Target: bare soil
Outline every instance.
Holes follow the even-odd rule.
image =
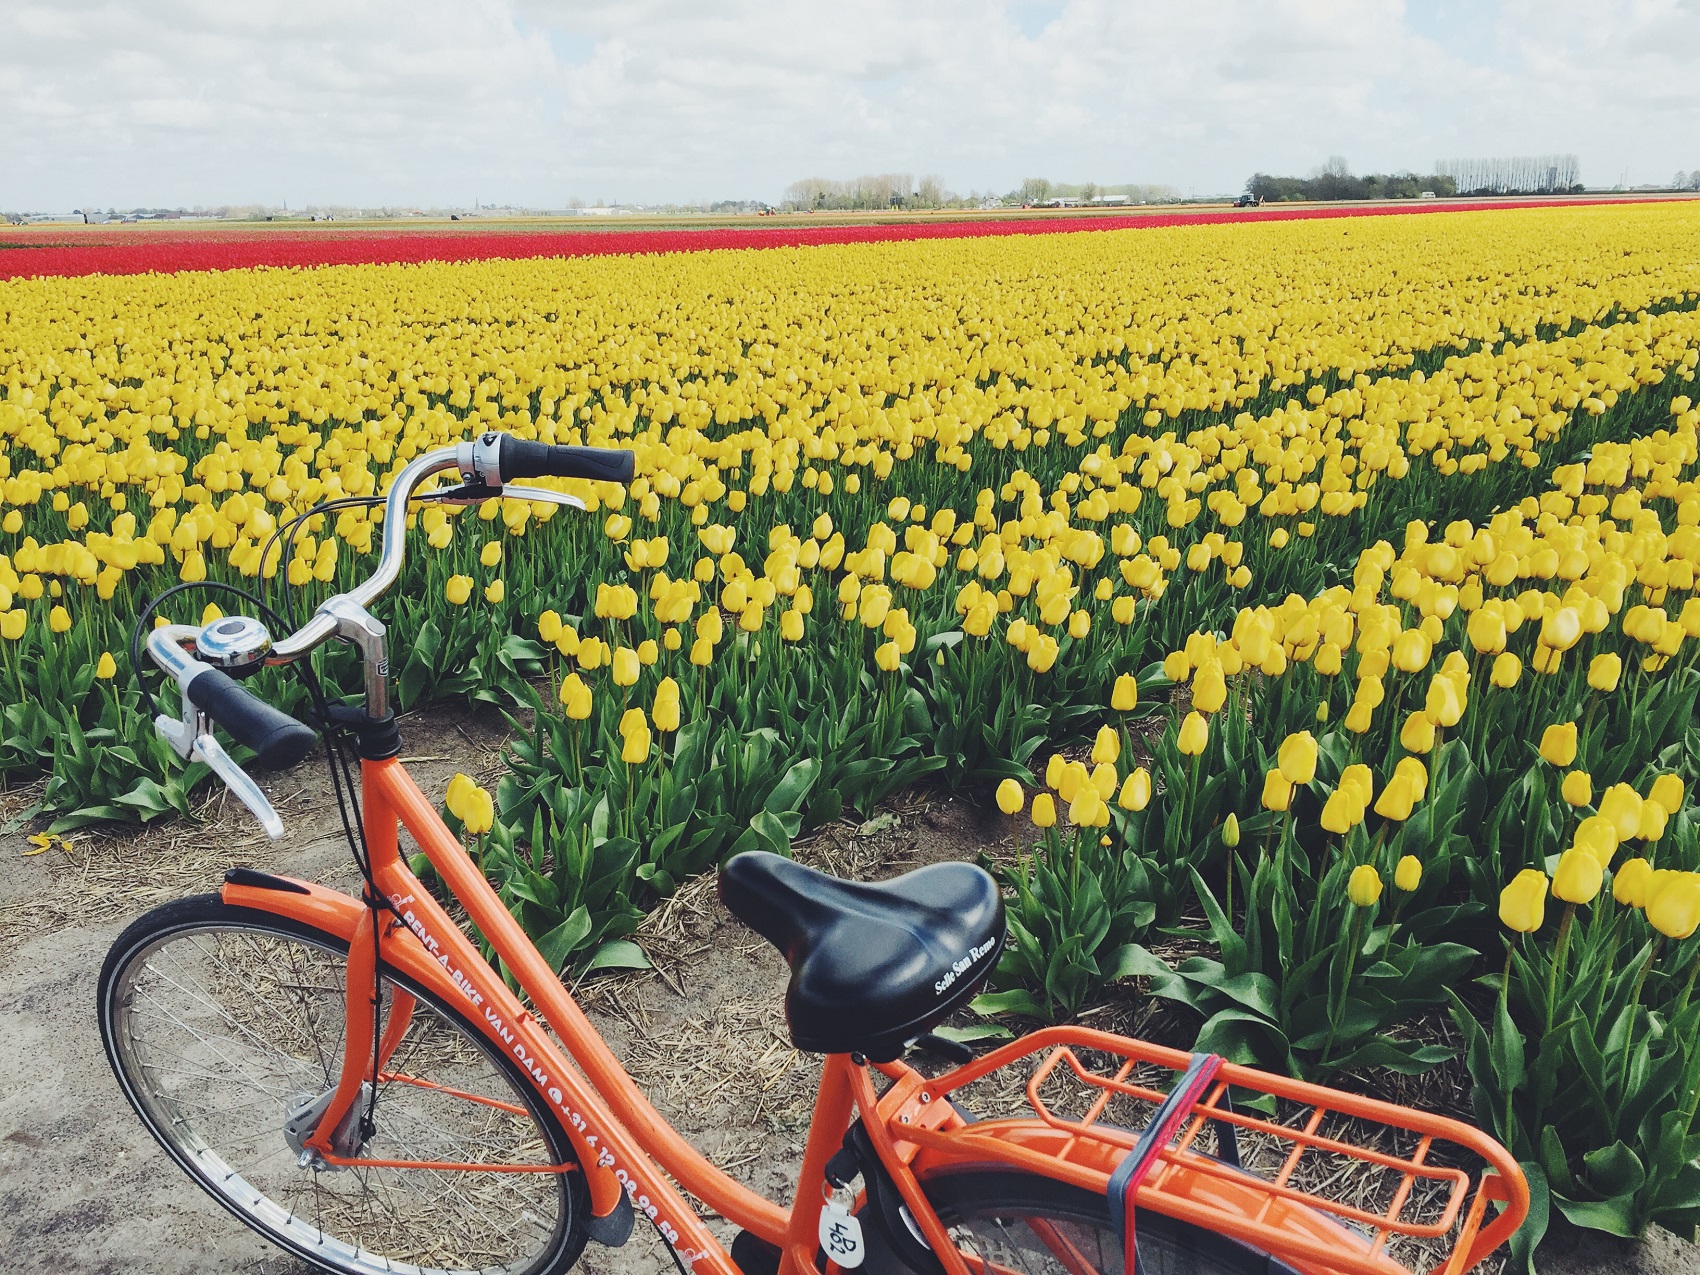
[[[0,1272],[49,1272],[70,1275],[306,1274],[309,1268],[277,1252],[222,1211],[168,1161],[123,1102],[104,1057],[95,1020],[95,984],[107,948],[128,920],[169,899],[217,889],[225,868],[240,863],[348,887],[357,881],[329,798],[322,763],[312,761],[263,783],[289,828],[284,840],[271,844],[235,802],[213,795],[196,821],[136,832],[90,833],[37,854],[22,830],[0,835]],[[655,969],[588,979],[575,990],[597,1027],[664,1116],[708,1157],[757,1191],[788,1202],[801,1156],[819,1060],[792,1049],[782,1018],[785,966],[776,952],[725,913],[708,877],[689,884],[650,916],[637,936]],[[1008,821],[963,800],[933,794],[900,801],[870,824],[838,823],[798,846],[798,858],[843,875],[881,879],[936,860],[1008,853]],[[439,708],[404,722],[407,764],[428,793],[440,794],[456,769],[493,784],[501,772],[499,718]],[[1673,1275],[1700,1270],[1700,1250],[1661,1231],[1635,1245],[1559,1226],[1538,1262],[1541,1275]],[[1092,1024],[1185,1045],[1187,1025],[1130,991],[1087,1015]],[[593,1275],[651,1275],[676,1269],[665,1247],[641,1229],[624,1249],[588,1248],[582,1266]],[[0,825],[31,804],[29,791],[0,795]],[[732,1228],[713,1220],[727,1243]]]

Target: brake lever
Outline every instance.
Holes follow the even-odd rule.
[[[176,720],[161,713],[154,721],[155,732],[185,761],[202,761],[215,773],[259,821],[270,839],[279,840],[286,831],[280,817],[260,788],[234,761],[213,735],[211,721],[184,697],[182,718]]]
[[[495,487],[480,483],[475,483],[440,489],[412,496],[414,502],[431,502],[463,506],[479,505],[488,500],[506,498],[535,501],[584,510],[586,506],[582,500],[570,494],[543,489],[510,485]]]
[[[285,830],[281,818],[257,784],[234,762],[212,734],[198,735],[193,744],[191,759],[203,761],[226,785],[257,819],[270,839],[277,840],[282,838]]]

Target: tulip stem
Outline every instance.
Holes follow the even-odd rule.
[[[1553,1028],[1557,990],[1566,956],[1577,904],[1568,903],[1561,922],[1554,955],[1549,970],[1547,994],[1545,1034],[1550,1034]]]
[[[1690,997],[1696,982],[1696,975],[1700,973],[1700,951],[1697,951],[1695,960],[1691,964],[1690,973],[1676,1004],[1675,1008],[1670,1016],[1673,1020],[1684,1012],[1689,1003]]]
[[[1506,957],[1502,974],[1501,991],[1502,1021],[1509,1021],[1509,986],[1511,979],[1514,945],[1514,940],[1508,940],[1506,948]],[[1500,1133],[1502,1141],[1508,1144],[1513,1144],[1513,1107],[1515,1087],[1508,1087],[1505,1096],[1505,1107],[1504,1118]]]
[[[1636,1014],[1639,1008],[1639,1000],[1646,978],[1661,952],[1664,940],[1662,934],[1655,942],[1646,960],[1642,965],[1635,982],[1628,1010],[1629,1017],[1625,1027],[1625,1033],[1618,1060],[1618,1073],[1621,1080],[1625,1074]]]
[[[1361,914],[1366,910],[1352,904],[1352,916],[1347,954],[1346,974],[1342,984],[1339,1005],[1330,1005],[1329,1030],[1318,1065],[1320,1072],[1327,1069],[1336,1035],[1339,1018],[1349,994],[1358,948],[1358,933]]]

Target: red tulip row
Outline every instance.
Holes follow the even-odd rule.
[[[1067,232],[1454,211],[1544,207],[1562,203],[1622,203],[1618,200],[1521,200],[1415,203],[1393,210],[1386,206],[1265,208],[1252,210],[1050,217],[1017,220],[1003,218],[935,220],[927,222],[620,230],[522,231],[493,227],[454,234],[424,230],[280,231],[265,229],[212,228],[162,232],[151,229],[69,232],[77,242],[27,243],[29,237],[50,232],[31,230],[1,232],[10,242],[0,241],[0,279],[250,268],[640,254]]]

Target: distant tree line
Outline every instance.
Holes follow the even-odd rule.
[[[785,190],[784,201],[787,207],[799,209],[858,210],[913,207],[929,208],[944,206],[956,200],[956,195],[945,190],[942,179],[936,175],[924,175],[917,182],[910,173],[867,174],[846,181],[813,176],[793,183]]]
[[[1700,167],[1690,172],[1677,171],[1672,184],[1673,189],[1681,191],[1700,191]]]
[[[1256,173],[1246,183],[1245,190],[1249,195],[1266,202],[1403,198],[1416,198],[1428,191],[1438,197],[1457,194],[1457,185],[1450,176],[1440,173],[1425,175],[1411,173],[1353,175],[1345,159],[1336,155],[1307,177],[1288,177]]]
[[[1469,195],[1500,194],[1556,194],[1579,193],[1583,188],[1580,182],[1578,157],[1572,153],[1550,155],[1441,160],[1436,162],[1436,171],[1452,178],[1459,193]]]
[[[957,208],[1005,205],[1033,206],[1065,202],[1069,204],[1162,202],[1179,198],[1179,192],[1169,186],[1143,184],[1101,185],[1096,183],[1070,184],[1039,177],[1025,178],[1019,186],[1003,195],[972,191],[964,197],[946,188],[943,179],[936,175],[915,176],[902,172],[864,175],[845,180],[813,176],[793,183],[784,191],[783,206],[791,210],[845,211],[850,210]]]

